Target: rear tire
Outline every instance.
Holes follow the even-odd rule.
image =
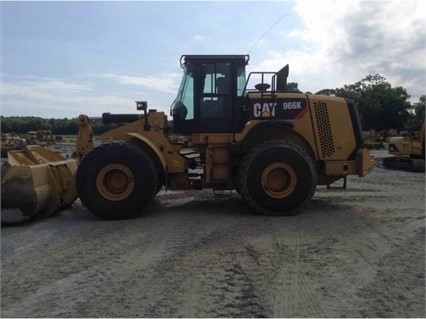
[[[139,148],[134,145],[120,141],[111,142],[103,144],[89,152],[82,160],[78,168],[76,176],[76,185],[78,194],[84,206],[97,215],[105,219],[124,219],[136,217],[141,214],[145,205],[152,200],[155,195],[158,188],[158,176],[153,164],[148,155]]]
[[[309,154],[297,145],[289,142],[277,140],[262,143],[249,152],[243,160],[240,167],[239,180],[239,188],[243,197],[256,212],[267,215],[295,215],[305,208],[313,196],[316,186],[316,174],[313,162]]]

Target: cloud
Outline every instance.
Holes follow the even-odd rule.
[[[174,73],[139,77],[109,73],[107,74],[88,74],[76,77],[73,81],[34,76],[22,76],[22,77],[3,75],[0,88],[1,104],[1,115],[8,116],[19,114],[24,115],[47,117],[75,117],[82,113],[92,116],[100,116],[102,112],[124,113],[135,112],[134,102],[142,97],[150,99],[149,105],[153,106],[168,113],[168,108],[163,105],[162,100],[166,97],[171,102],[178,89],[179,83],[182,75]],[[149,94],[144,93],[142,89],[150,90]]]
[[[3,80],[0,91],[2,96],[14,96],[24,98],[47,99],[51,99],[57,96],[64,95],[87,94],[87,92],[93,91],[93,89],[85,85],[78,83],[74,83],[51,78],[31,76],[26,76],[18,78],[14,77],[2,76]]]
[[[126,75],[119,75],[111,73],[107,73],[105,74],[92,74],[92,76],[103,79],[109,80],[121,85],[128,86],[136,86],[143,87],[154,90],[166,93],[176,93],[177,91],[182,74],[173,73],[156,75],[143,77],[139,77]]]
[[[194,35],[191,39],[191,41],[195,42],[196,43],[201,43],[206,41],[206,38],[204,36],[197,34],[198,35]]]
[[[132,106],[134,100],[119,95],[107,94],[98,90],[92,85],[79,82],[65,81],[58,79],[32,76],[18,77],[11,77],[3,74],[0,88],[1,104],[2,105],[1,114],[5,116],[18,115],[24,115],[39,116],[48,118],[61,116],[59,117],[76,117],[81,113],[85,113],[92,116],[100,116],[99,110],[109,107],[119,110],[125,110]]]
[[[296,49],[283,51],[279,50],[270,50],[266,59],[258,65],[260,69],[277,70],[286,63],[290,63],[290,81],[298,82],[301,89],[315,92],[322,89],[341,87],[345,84],[350,84],[362,79],[367,75],[379,73],[383,76],[394,86],[401,86],[407,89],[408,93],[417,101],[422,94],[426,94],[424,88],[426,69],[426,29],[425,4],[421,1],[341,1],[337,2],[309,1],[297,1],[293,9],[301,20],[302,27],[282,33],[283,37],[295,41],[303,41]]]

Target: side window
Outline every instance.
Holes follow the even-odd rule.
[[[206,75],[204,83],[203,94],[211,94],[215,93],[214,84],[215,80],[214,78],[215,74],[213,73],[206,73]]]
[[[238,67],[237,70],[237,96],[243,96],[244,90],[244,89],[246,82],[245,67]]]
[[[203,92],[205,94],[229,94],[230,65],[227,63],[219,63],[215,64],[204,65],[205,75],[204,85]]]

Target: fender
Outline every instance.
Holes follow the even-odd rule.
[[[244,130],[235,143],[231,144],[230,149],[232,153],[245,153],[247,152],[256,145],[265,141],[265,140],[280,139],[284,139],[297,144],[304,148],[312,157],[314,159],[316,158],[315,154],[309,144],[304,138],[304,137],[297,132],[293,130],[294,125],[291,121],[275,120],[269,120],[265,121],[250,121],[251,125],[247,125]],[[279,129],[277,131],[273,129]]]
[[[293,130],[294,124],[288,121],[276,120],[269,120],[265,121],[259,120],[252,120],[247,123],[241,133],[234,133],[234,141],[238,144],[244,144],[248,140],[250,140],[253,135],[255,136],[269,130],[273,128],[281,128],[289,130]]]
[[[127,133],[125,134],[133,137],[139,140],[148,146],[156,155],[161,163],[161,164],[163,168],[165,172],[166,170],[167,164],[160,149],[149,139],[142,135],[137,133]]]
[[[293,129],[294,125],[293,123],[289,121],[279,120],[251,120],[244,126],[243,130],[239,133],[234,133],[234,141],[237,142],[241,142],[250,134],[254,134],[252,133],[256,130],[260,130],[267,129],[273,127],[280,127],[288,129]]]

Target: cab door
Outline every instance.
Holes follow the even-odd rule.
[[[232,114],[234,77],[231,68],[232,62],[213,62],[211,63],[204,63],[199,66],[199,84],[197,101],[199,102],[197,115],[199,122],[198,132],[210,133],[231,132],[232,128]]]

